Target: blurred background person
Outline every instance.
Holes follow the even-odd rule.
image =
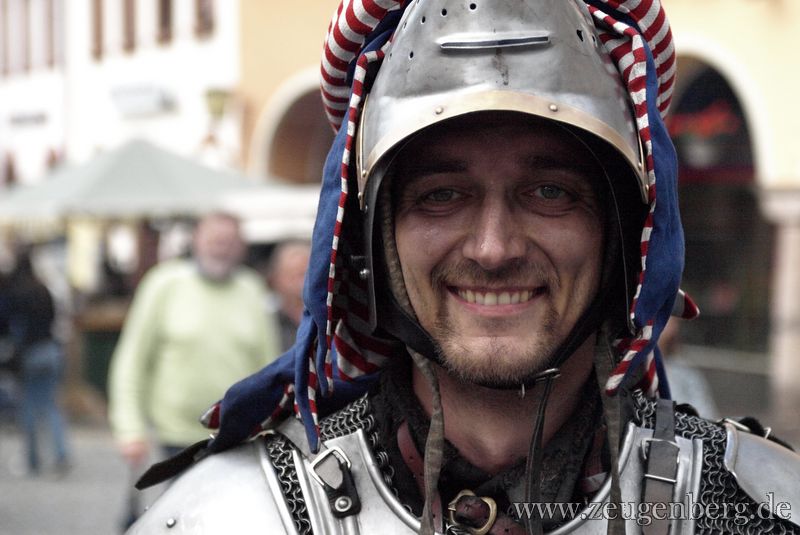
[[[671,316],[663,331],[658,344],[664,358],[672,399],[679,403],[687,403],[693,406],[703,418],[715,420],[719,418],[719,412],[709,384],[702,372],[681,357],[680,319]]]
[[[34,271],[29,249],[21,249],[17,254],[15,267],[8,278],[3,291],[2,310],[14,354],[14,367],[19,385],[18,418],[25,437],[28,473],[32,475],[38,474],[42,467],[39,445],[42,427],[47,427],[52,444],[56,472],[65,473],[70,466],[66,434],[66,423],[59,406],[58,393],[64,370],[64,353],[61,343],[53,337],[52,329],[55,318],[55,307],[51,293]]]
[[[279,352],[278,330],[274,318],[264,317],[265,288],[257,273],[241,264],[246,248],[237,218],[227,214],[215,213],[203,218],[197,225],[192,240],[193,258],[164,261],[150,270],[137,289],[111,362],[109,381],[109,415],[112,432],[122,455],[134,470],[141,469],[149,454],[149,431],[151,427],[164,456],[170,456],[208,435],[198,420],[207,407],[222,397],[226,387],[270,362]]]
[[[304,307],[302,296],[305,274],[309,262],[311,249],[310,244],[306,241],[291,240],[279,243],[273,251],[266,266],[266,280],[274,298],[271,308],[276,311],[280,329],[281,351],[287,351],[295,341],[296,331],[301,320]]]

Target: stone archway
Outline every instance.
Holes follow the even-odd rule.
[[[676,94],[668,124],[679,158],[679,194],[686,241],[686,264],[682,286],[694,297],[701,309],[701,317],[683,328],[685,342],[697,345],[766,354],[769,348],[770,304],[774,231],[759,209],[757,178],[752,136],[745,111],[732,85],[718,70],[698,60],[690,61],[682,74],[683,82]]]
[[[298,184],[319,183],[326,155],[334,138],[334,134],[326,118],[319,91],[317,70],[302,71],[285,82],[276,92],[260,116],[253,136],[250,172],[267,180]]]
[[[315,90],[300,97],[291,105],[277,125],[272,143],[268,150],[267,171],[270,176],[278,177],[292,183],[315,183],[320,182],[325,159],[334,137],[333,133],[326,119],[318,91]]]

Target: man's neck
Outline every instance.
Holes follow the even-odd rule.
[[[527,456],[541,396],[541,387],[531,388],[522,396],[520,390],[501,390],[488,388],[461,381],[439,366],[435,366],[441,394],[445,425],[445,437],[456,447],[463,458],[475,466],[490,474],[494,474],[512,466]],[[547,442],[570,417],[580,401],[582,388],[591,374],[595,336],[591,336],[561,367],[561,374],[555,381],[547,403],[544,424],[543,445]],[[412,378],[414,391],[424,411],[430,416],[432,409],[431,387],[416,366],[412,366]]]

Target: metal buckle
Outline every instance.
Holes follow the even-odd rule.
[[[349,470],[351,466],[351,464],[346,454],[342,451],[340,447],[336,446],[331,448],[327,448],[316,457],[310,464],[310,474],[322,487],[333,487],[325,481],[322,478],[317,472],[317,466],[326,460],[330,455],[334,455],[339,463],[344,463]]]
[[[716,422],[723,425],[727,423],[731,425],[737,429],[737,430],[753,434],[752,429],[741,423],[731,418],[726,417],[721,419]]]
[[[664,442],[670,444],[679,450],[678,444],[674,441],[662,439],[654,438],[644,438],[640,444],[641,452],[641,456],[643,461],[647,461],[649,453],[649,447],[650,443],[655,442]],[[678,456],[678,462],[681,460]]]
[[[668,483],[674,485],[677,483],[677,479],[660,476],[648,473],[645,473],[643,477],[649,479],[663,482]]]
[[[462,490],[448,505],[448,514],[450,523],[457,527],[464,529],[471,535],[485,535],[492,529],[497,517],[497,505],[494,499],[487,497],[477,497],[474,492],[467,490]],[[456,507],[458,500],[465,496],[471,496],[476,497],[488,505],[489,509],[489,516],[485,524],[479,528],[474,528],[463,525],[455,520]]]
[[[731,418],[725,418],[720,419],[716,422],[723,425],[727,423],[739,430],[751,434],[756,434],[753,429]],[[763,433],[762,438],[768,439],[772,433],[773,429],[767,426],[763,426]]]

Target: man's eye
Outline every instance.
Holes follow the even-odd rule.
[[[421,200],[425,202],[443,203],[452,201],[457,199],[459,196],[457,192],[453,190],[449,189],[438,189],[440,190],[435,190],[424,195]]]
[[[563,198],[567,193],[565,190],[557,186],[551,185],[544,185],[539,187],[535,191],[536,195],[545,199],[551,200],[555,200]]]

